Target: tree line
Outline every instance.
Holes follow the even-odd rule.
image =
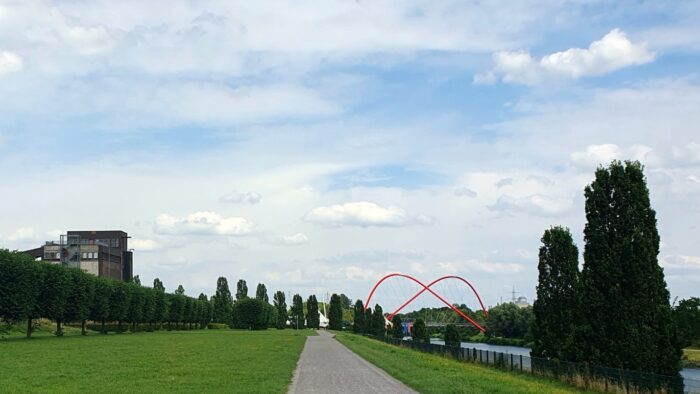
[[[186,296],[181,286],[173,293],[166,293],[161,280],[155,279],[153,288],[143,287],[137,282],[123,282],[88,274],[79,269],[38,261],[23,253],[0,250],[0,318],[7,322],[26,321],[26,333],[29,338],[34,328],[33,323],[36,319],[45,318],[56,322],[56,336],[63,336],[62,323],[81,323],[82,334],[86,334],[86,322],[90,320],[100,323],[101,332],[106,333],[106,322],[116,322],[120,332],[126,322],[133,331],[138,324],[147,324],[149,329],[160,328],[166,322],[169,328],[204,328],[210,320],[211,306],[206,295],[202,294],[197,298]]]
[[[534,306],[533,356],[676,376],[679,372],[682,342],[674,320],[663,270],[658,264],[659,244],[656,215],[651,205],[646,181],[641,163],[613,161],[608,167],[598,167],[593,182],[585,188],[585,216],[583,264],[579,271],[579,253],[569,229],[558,226],[545,230],[539,252],[537,296]]]

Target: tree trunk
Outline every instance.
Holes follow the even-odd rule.
[[[87,320],[83,319],[81,321],[81,335],[86,335],[86,321]]]
[[[136,331],[136,322],[132,322],[132,330],[131,328],[132,333],[135,333]]]
[[[59,336],[63,336],[63,332],[61,326],[61,321],[59,318],[56,322],[57,327],[56,330],[55,335],[61,337]]]
[[[103,319],[101,322],[101,332],[102,334],[106,334],[105,327],[105,322]]]
[[[28,318],[27,322],[27,326],[26,337],[29,338],[31,337],[32,329],[32,319],[30,318]]]

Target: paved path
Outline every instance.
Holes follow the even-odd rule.
[[[332,335],[325,331],[319,330],[319,336],[312,336],[308,337],[297,366],[289,393],[417,393],[411,389],[368,362],[361,358],[334,339]]]

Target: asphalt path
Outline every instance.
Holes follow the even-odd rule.
[[[361,358],[334,339],[333,335],[320,329],[318,335],[308,337],[298,363],[292,383],[289,389],[289,393],[417,393],[375,366]]]

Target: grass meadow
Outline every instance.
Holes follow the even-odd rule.
[[[30,339],[15,337],[0,341],[0,391],[5,392],[216,392],[251,392],[286,393],[307,335],[314,335],[313,331],[271,330],[261,331],[215,330],[187,331],[163,331],[147,333],[99,335],[91,334],[87,336],[71,335],[61,338],[42,336]]]
[[[559,382],[523,374],[505,372],[484,366],[462,362],[391,345],[368,338],[348,333],[336,333],[336,339],[363,358],[382,369],[407,385],[422,393],[540,393],[579,393],[583,391]]]

